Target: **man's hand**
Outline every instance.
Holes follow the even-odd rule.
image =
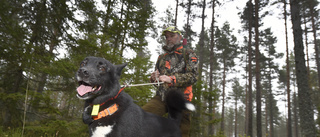
[[[172,80],[169,76],[165,75],[161,75],[160,77],[160,74],[158,70],[157,70],[151,73],[151,80],[157,82],[157,78],[160,78],[158,80],[160,81],[158,82],[172,83]]]
[[[166,75],[162,75],[159,77],[159,81],[161,81],[167,83],[172,83],[172,79],[168,76]]]
[[[157,70],[151,73],[151,79],[152,81],[156,81],[157,79],[157,77],[158,79],[160,74],[158,70]]]

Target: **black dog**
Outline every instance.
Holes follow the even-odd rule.
[[[180,91],[170,91],[166,98],[168,107],[169,115],[170,118],[164,118],[144,111],[137,105],[133,103],[133,99],[127,93],[123,92],[120,86],[119,81],[122,69],[128,64],[114,65],[102,58],[94,57],[88,57],[83,60],[77,73],[76,74],[76,78],[80,86],[77,89],[78,97],[85,100],[85,105],[83,115],[83,122],[89,125],[89,130],[90,136],[97,137],[153,137],[180,137],[181,135],[179,127],[181,116],[181,111],[187,109],[194,110],[194,106],[189,102],[186,101]]]

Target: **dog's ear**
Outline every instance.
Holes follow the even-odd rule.
[[[115,64],[116,69],[116,72],[118,76],[120,76],[122,71],[125,66],[127,66],[127,63],[122,63],[124,64],[116,65]]]

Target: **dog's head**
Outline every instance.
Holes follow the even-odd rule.
[[[81,62],[80,67],[76,73],[76,78],[79,84],[79,86],[77,89],[77,93],[78,98],[86,100],[88,99],[92,99],[102,95],[106,97],[110,97],[115,95],[117,91],[114,90],[118,90],[120,86],[119,81],[122,69],[128,64],[124,64],[118,65],[114,65],[107,60],[103,58],[95,57],[87,57]]]

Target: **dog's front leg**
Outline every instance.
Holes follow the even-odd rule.
[[[89,125],[94,121],[91,115],[92,107],[92,106],[86,103],[82,117],[83,117],[83,121],[84,123]]]

